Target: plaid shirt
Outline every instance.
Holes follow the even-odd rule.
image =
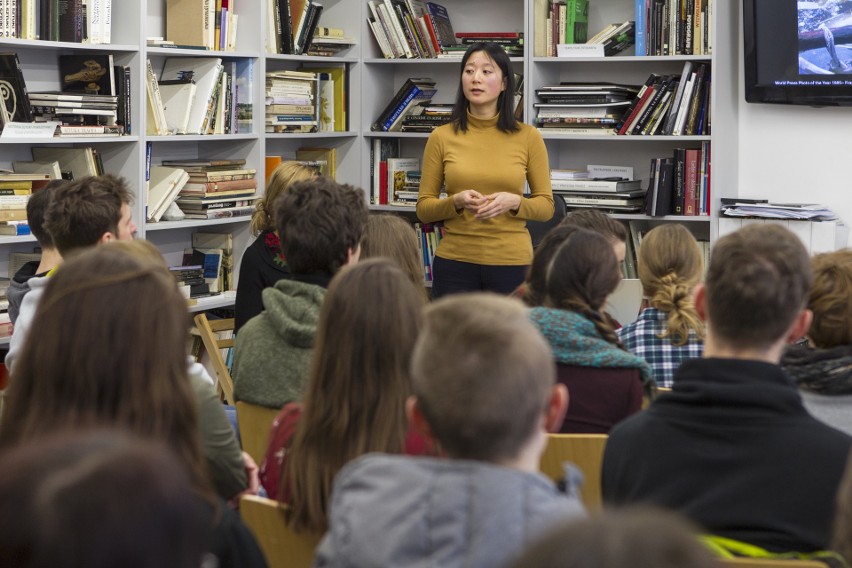
[[[645,308],[637,320],[617,330],[618,335],[626,348],[631,352],[645,359],[652,367],[657,386],[671,388],[674,374],[677,369],[684,360],[701,357],[703,350],[703,341],[696,338],[694,332],[690,330],[690,339],[684,346],[675,346],[668,339],[658,337],[667,328],[667,314],[654,308]]]

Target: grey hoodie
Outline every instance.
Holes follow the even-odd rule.
[[[423,568],[497,568],[510,562],[534,540],[562,521],[585,516],[585,511],[571,487],[570,496],[559,493],[553,482],[544,476],[475,461],[368,454],[350,462],[339,474],[334,483],[330,513],[330,528],[317,550],[314,567],[357,568],[392,567]]]

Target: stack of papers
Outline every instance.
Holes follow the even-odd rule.
[[[751,217],[777,219],[828,221],[838,219],[838,215],[823,205],[815,204],[735,203],[723,206],[721,213],[726,216],[735,217]]]

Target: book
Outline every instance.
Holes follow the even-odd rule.
[[[565,179],[563,180],[552,180],[552,186],[554,191],[568,191],[572,192],[593,191],[615,193],[631,191],[641,188],[641,180],[614,180],[592,179]]]
[[[214,209],[198,213],[185,213],[187,219],[217,219],[239,217],[252,215],[255,210],[254,204],[245,206],[229,208]]]
[[[13,161],[12,166],[15,173],[28,174],[32,173],[49,175],[51,179],[62,179],[62,172],[58,161],[54,160],[46,161]]]
[[[194,80],[196,87],[196,95],[190,107],[186,130],[187,134],[206,134],[205,123],[209,122],[208,111],[213,101],[214,92],[218,85],[223,67],[221,58],[168,57],[165,61],[162,72],[159,79],[168,81],[179,80]]]
[[[59,163],[60,170],[64,172],[70,171],[73,179],[80,179],[87,176],[94,176],[99,175],[99,170],[95,154],[93,148],[89,147],[32,147],[32,157],[36,161],[55,161]]]
[[[168,129],[167,122],[158,84],[158,80],[152,66],[150,59],[146,59],[146,91],[147,95],[146,99],[147,103],[146,122],[146,133],[152,135],[164,135],[168,134]]]
[[[0,109],[0,122],[32,122],[34,118],[30,104],[28,92],[18,56],[13,52],[1,52],[0,57],[0,84],[4,85],[3,95],[0,99],[3,103]]]
[[[237,192],[239,193],[253,195],[257,188],[257,180],[252,177],[248,179],[241,179],[210,181],[188,181],[185,186],[182,193],[188,193],[193,192],[197,193],[216,194],[226,192]]]
[[[191,81],[159,81],[159,88],[168,131],[177,134],[186,134],[188,122],[190,117],[190,109],[196,93],[196,84]]]
[[[416,97],[421,101],[429,99],[435,94],[436,90],[434,88],[435,82],[430,78],[408,78],[388,104],[373,124],[370,130],[379,131],[388,131],[394,122],[403,112],[406,108]]]
[[[166,0],[166,12],[165,16],[166,38],[178,45],[188,45],[211,48],[213,46],[209,42],[210,10],[212,4],[210,0]]]
[[[61,80],[61,91],[69,93],[82,93],[92,95],[99,95],[116,96],[116,88],[114,72],[113,54],[105,54],[89,53],[87,54],[64,54],[59,56],[59,69]]]
[[[432,25],[439,44],[442,49],[451,46],[457,45],[456,36],[447,10],[443,5],[433,2],[427,2],[426,5],[428,9]]]
[[[30,235],[31,231],[29,225],[24,221],[2,221],[0,224],[0,235],[9,236],[19,236]]]
[[[419,158],[387,158],[387,176],[388,194],[389,200],[394,200],[398,199],[397,193],[404,190],[406,183],[406,176],[407,172],[419,172],[420,168],[420,162]]]
[[[320,175],[328,176],[332,179],[336,179],[337,153],[335,148],[313,147],[302,147],[296,150],[296,160],[303,162],[315,162],[326,165],[320,168]]]
[[[175,199],[182,188],[188,180],[188,175],[183,169],[161,166],[151,166],[147,204],[147,220],[155,222],[159,221],[167,208]]]

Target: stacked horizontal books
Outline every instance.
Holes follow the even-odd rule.
[[[211,295],[210,289],[204,275],[204,265],[173,266],[169,267],[170,272],[174,276],[180,290],[186,298],[197,298]]]
[[[594,177],[598,172],[553,169],[551,173],[551,182],[554,194],[560,195],[568,208],[591,208],[617,212],[638,213],[642,211],[645,201],[646,190],[641,187],[641,181],[632,179],[611,177],[605,178]]]
[[[320,117],[319,94],[319,81],[317,73],[304,71],[283,70],[266,72],[266,90],[265,107],[266,111],[265,128],[266,133],[301,132],[317,132]]]
[[[631,103],[625,110],[617,126],[617,133],[623,135],[708,135],[710,131],[710,66],[704,63],[694,63],[690,61],[685,63],[682,75],[650,75]]]
[[[437,104],[429,102],[427,103],[422,103],[423,108],[418,112],[406,115],[403,119],[401,129],[402,132],[430,132],[439,126],[448,123],[452,120],[453,104]]]
[[[180,168],[189,173],[189,179],[180,191],[176,200],[177,205],[184,213],[187,219],[214,219],[244,216],[253,214],[255,195],[257,188],[256,169],[245,167],[246,163],[244,159],[218,160],[205,160],[165,160],[162,165]]]
[[[0,174],[0,235],[17,236],[31,234],[27,221],[26,207],[33,190],[39,190],[49,183],[51,176],[46,174],[7,173],[7,171]]]
[[[437,3],[418,0],[370,0],[368,4],[370,12],[368,24],[384,57],[389,59],[400,58],[436,58],[458,45],[446,7]]]
[[[445,231],[443,225],[436,225],[427,223],[421,224],[417,222],[414,226],[420,245],[419,250],[424,269],[424,278],[426,282],[432,282],[433,278],[433,271],[432,269],[435,255],[438,245],[442,239]]]
[[[634,45],[635,41],[635,23],[632,21],[628,21],[618,24],[610,24],[593,37],[587,40],[586,44],[602,44],[604,49],[604,56],[613,56],[625,50]]]
[[[387,158],[387,166],[388,186],[390,194],[390,205],[412,206],[416,205],[419,191],[420,181],[420,160],[417,158]]]
[[[652,158],[651,163],[650,178],[645,213],[652,216],[663,216],[672,214],[689,216],[709,215],[710,161],[710,142],[702,142],[700,148],[676,148],[672,157]]]
[[[537,110],[536,125],[548,132],[558,132],[572,134],[593,134],[610,135],[615,133],[614,128],[623,114],[626,107],[630,105],[639,89],[637,86],[605,83],[593,83],[563,82],[558,85],[546,86],[536,90],[536,94],[542,102],[533,104]]]
[[[420,115],[437,92],[434,79],[429,78],[408,78],[378,117],[371,127],[372,131],[401,131],[404,120],[408,115]]]
[[[484,42],[493,43],[501,46],[510,57],[523,57],[524,53],[524,33],[512,31],[497,31],[493,32],[462,32],[454,33],[460,45],[453,46],[447,50],[448,52],[459,51],[463,54],[470,45]]]
[[[306,52],[307,55],[316,56],[335,56],[341,51],[351,48],[355,43],[354,39],[345,35],[345,31],[341,28],[323,27],[317,27],[312,40]]]

